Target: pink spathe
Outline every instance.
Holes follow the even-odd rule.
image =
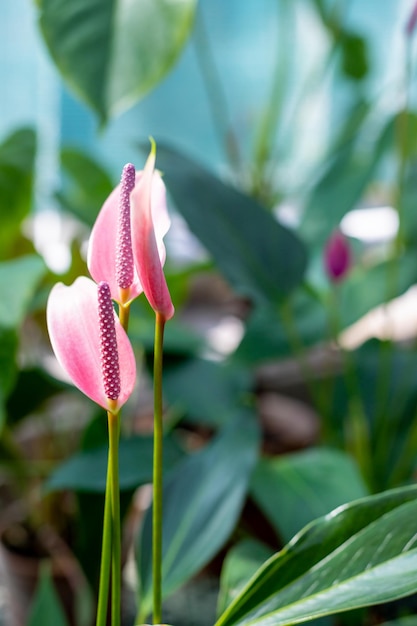
[[[152,270],[153,264],[146,263],[146,271],[140,266],[144,259],[143,249],[149,249],[148,243],[139,241],[137,224],[141,211],[131,207],[130,214],[131,239],[135,238],[132,248],[134,266],[132,282],[127,288],[120,286],[120,268],[122,264],[120,244],[119,227],[121,208],[119,204],[124,185],[119,184],[106,200],[99,214],[93,227],[89,242],[87,262],[90,273],[96,282],[105,281],[109,284],[112,298],[119,303],[126,304],[134,299],[144,291],[143,281],[152,283],[155,279],[146,276],[146,272]],[[146,172],[137,172],[135,176],[135,187],[130,196],[130,202],[135,196],[135,207],[143,207],[144,201],[140,196],[144,196],[150,212],[150,223],[158,252],[158,262],[154,259],[158,281],[166,255],[163,239],[170,227],[170,220],[166,204],[166,189],[159,172],[154,171],[152,166],[152,171],[146,177],[146,184],[142,180]],[[132,167],[128,163],[128,175]],[[126,216],[125,204],[123,208]]]
[[[106,394],[102,368],[102,358],[100,324],[98,302],[98,286],[88,277],[79,277],[70,287],[59,283],[54,286],[49,296],[47,306],[47,325],[52,346],[57,359],[76,387],[95,402],[107,410],[117,412],[132,393],[136,379],[136,362],[131,344],[114,311],[113,312],[120,381],[120,388],[117,399],[109,399]]]
[[[161,226],[161,221],[155,219],[153,208],[153,198],[151,194],[153,177],[155,176],[155,146],[153,143],[151,152],[147,160],[143,174],[131,194],[131,220],[133,252],[136,270],[145,295],[154,311],[160,315],[166,321],[174,315],[174,309],[163,270],[163,264],[165,260],[165,249],[161,235],[164,230]]]

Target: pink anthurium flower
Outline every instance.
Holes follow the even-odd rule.
[[[152,141],[152,148],[144,169],[143,174],[133,190],[131,196],[132,242],[135,266],[144,292],[152,308],[166,321],[174,315],[174,309],[163,271],[163,264],[165,260],[165,249],[159,228],[160,224],[156,222],[152,208],[152,180],[155,175],[155,166],[156,152],[155,143]]]
[[[114,311],[108,283],[101,282],[98,286],[88,277],[80,277],[70,287],[59,283],[54,286],[49,296],[47,306],[47,322],[51,343],[57,359],[74,384],[86,395],[106,410],[116,414],[132,392],[136,378],[136,365],[132,346]]]
[[[338,229],[336,229],[329,238],[326,244],[324,254],[324,263],[327,274],[331,281],[335,282],[339,282],[345,277],[351,266],[351,250],[348,240],[342,232]]]
[[[144,291],[144,283],[159,281],[166,255],[163,239],[170,226],[170,219],[167,211],[165,186],[159,173],[149,166],[146,175],[144,171],[136,173],[133,164],[127,164],[124,168],[120,185],[118,185],[106,200],[97,218],[90,237],[87,262],[90,273],[96,282],[105,281],[109,284],[112,298],[118,302],[125,305]],[[146,206],[150,210],[146,226],[152,230],[158,253],[158,261],[152,257],[154,265],[146,264],[147,270],[143,269],[141,264],[147,259],[143,249],[148,249],[147,242],[140,242],[138,235],[138,221],[145,217],[142,209]],[[145,272],[155,270],[157,278],[147,276]],[[135,208],[130,206],[134,192]],[[132,241],[135,236],[135,245]]]

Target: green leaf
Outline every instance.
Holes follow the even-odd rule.
[[[345,214],[357,206],[367,187],[371,183],[377,167],[382,157],[393,144],[395,120],[390,119],[382,130],[374,145],[363,155],[363,149],[356,149],[354,142],[350,142],[348,146],[337,152],[330,160],[325,170],[310,194],[304,212],[301,231],[310,242],[317,246],[322,246],[335,227],[337,227]]]
[[[31,368],[29,369],[20,369],[18,373],[17,379],[12,391],[7,401],[7,408],[9,423],[15,423],[30,414],[35,412],[44,402],[53,396],[62,391],[73,387],[51,376],[39,368]],[[0,379],[4,370],[0,367]],[[1,361],[1,347],[0,349],[0,363]]]
[[[260,307],[254,311],[247,322],[245,335],[233,355],[233,359],[246,364],[251,364],[280,357],[289,357],[294,355],[294,326],[296,330],[297,336],[304,347],[315,345],[324,339],[328,333],[328,316],[321,301],[311,296],[305,289],[299,289],[286,301],[286,306],[291,316],[290,326],[286,316],[280,308],[274,309],[270,307]]]
[[[58,467],[51,475],[46,485],[47,491],[70,489],[77,491],[104,492],[106,484],[108,447],[104,446],[99,448],[87,450],[80,452]],[[121,490],[128,490],[152,481],[153,441],[151,437],[121,438],[119,449],[119,477]],[[165,471],[172,467],[178,460],[181,454],[178,448],[170,438],[166,438],[164,444],[164,463]]]
[[[368,492],[356,466],[351,458],[343,452],[324,448],[318,448],[262,460],[258,465],[251,480],[251,492],[256,502],[285,542],[289,541],[298,531],[311,521],[329,512],[338,506],[367,495]]]
[[[273,555],[273,550],[269,547],[257,540],[253,539],[246,539],[235,545],[228,551],[222,567],[220,582],[220,587],[218,603],[218,614],[223,613],[227,607],[264,562]]]
[[[302,531],[281,551],[266,562],[216,623],[216,626],[249,625],[266,626],[287,626],[312,620],[317,617],[389,601],[414,593],[417,589],[417,550],[414,546],[416,541],[417,487],[413,486],[365,498],[338,508],[326,516],[313,522]]]
[[[7,398],[13,387],[18,373],[17,357],[18,343],[18,337],[16,332],[12,329],[5,329],[0,326],[0,433],[7,418],[7,413],[5,405]]]
[[[385,622],[380,626],[417,626],[417,615],[409,615],[411,616],[400,618],[402,619],[397,619],[392,622]]]
[[[1,295],[0,304],[0,326],[7,328],[18,328],[27,314],[29,305],[34,295],[38,284],[46,272],[46,268],[42,259],[38,256],[33,255],[29,255],[13,260],[0,262],[0,291]]]
[[[214,426],[220,426],[230,417],[240,399],[249,394],[251,381],[246,373],[240,370],[221,363],[194,358],[173,366],[165,367],[164,378],[164,395],[167,399],[172,410],[185,414],[187,421],[208,424]]]
[[[113,189],[113,182],[107,173],[93,158],[81,151],[74,148],[64,148],[61,153],[61,163],[65,176],[63,189],[57,194],[62,207],[67,211],[73,214],[89,226],[92,227],[104,202]]]
[[[359,81],[363,79],[367,75],[369,68],[368,54],[367,47],[367,43],[365,39],[355,33],[344,32],[341,41],[342,63],[342,68],[345,75],[354,80]]]
[[[258,425],[253,415],[242,410],[237,417],[225,427],[218,437],[204,449],[186,460],[172,472],[164,487],[163,552],[162,568],[163,582],[163,596],[166,597],[196,573],[213,558],[226,542],[237,523],[244,501],[251,472],[257,459],[259,440]],[[143,615],[150,611],[152,599],[152,587],[151,574],[152,566],[151,539],[152,512],[150,508],[145,517],[142,533],[137,546],[139,552],[138,565],[141,584],[141,611]]]
[[[21,224],[24,218],[28,215],[31,205],[36,145],[36,138],[33,129],[24,128],[14,132],[6,138],[0,146],[0,246],[0,260],[9,258],[17,239],[21,237]]]
[[[190,159],[166,147],[158,146],[157,165],[164,173],[164,179],[178,209],[186,220],[191,230],[212,256],[219,270],[236,290],[258,301],[266,303],[277,303],[301,282],[306,266],[306,249],[296,235],[281,225],[261,206],[253,199],[225,183]]]
[[[347,280],[342,282],[339,289],[341,325],[343,329],[358,320],[372,309],[387,301],[404,293],[417,279],[417,269],[415,261],[415,249],[406,251],[401,255],[401,260],[393,259],[368,267],[362,267],[351,273]],[[394,282],[391,277],[395,277]]]
[[[28,622],[28,626],[68,626],[68,622],[62,607],[57,593],[51,579],[49,570],[46,567],[41,569],[41,574],[39,582],[32,605]]]
[[[177,59],[191,30],[197,0],[183,0],[177,3],[170,0],[137,0],[133,3],[115,0],[39,0],[41,29],[50,52],[63,77],[80,98],[95,110],[103,123],[113,115],[130,106],[154,87],[169,70]]]

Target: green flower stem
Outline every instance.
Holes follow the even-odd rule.
[[[108,462],[106,484],[103,529],[102,546],[99,590],[96,622],[96,626],[106,626],[107,620],[108,600],[108,596],[110,577],[111,562],[112,542],[112,524],[111,507],[110,478],[110,456]]]
[[[119,467],[118,454],[120,423],[119,413],[108,412],[109,442],[109,470],[111,502],[112,554],[112,575],[111,580],[112,584],[111,621],[112,626],[120,626],[121,618],[121,535],[120,512],[119,475]]]
[[[163,342],[165,319],[157,312],[155,323],[154,366],[154,446],[153,469],[153,520],[152,524],[153,532],[152,558],[153,570],[153,624],[160,624],[162,613],[162,473],[163,451],[163,415],[162,382]]]

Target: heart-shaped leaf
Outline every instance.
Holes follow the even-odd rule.
[[[196,0],[183,0],[176,2],[169,0],[136,0],[130,3],[117,0],[40,0],[40,23],[43,35],[52,56],[63,77],[79,96],[97,112],[102,122],[106,122],[109,117],[130,106],[154,87],[169,70],[180,53],[192,26]]]
[[[302,281],[306,265],[306,249],[296,235],[280,224],[261,206],[252,198],[225,183],[192,160],[164,146],[158,146],[157,165],[164,173],[164,179],[177,207],[192,231],[212,256],[218,268],[234,289],[258,301],[276,304]]]

